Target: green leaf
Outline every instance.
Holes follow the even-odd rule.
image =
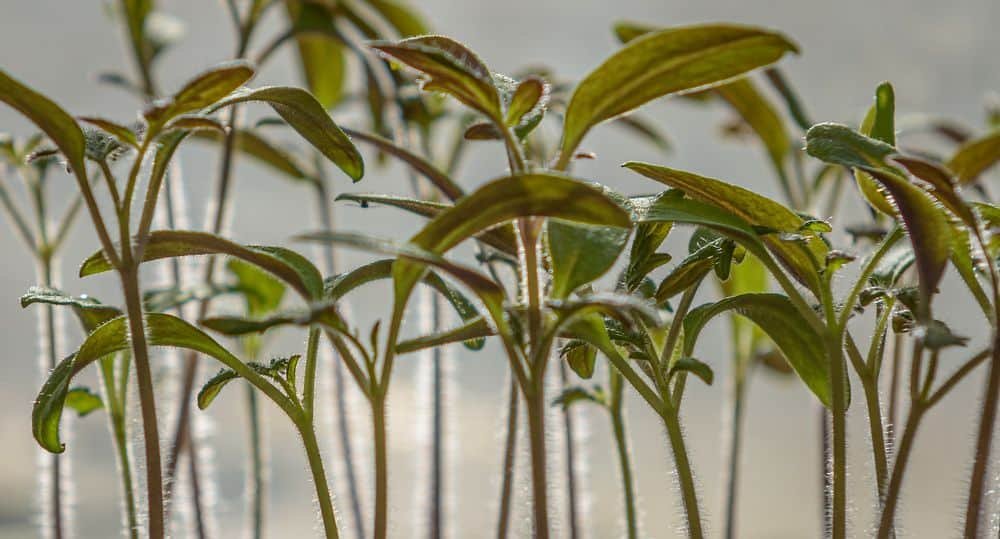
[[[85,387],[77,387],[69,390],[66,396],[65,406],[66,406],[76,411],[79,417],[83,417],[96,410],[103,408],[104,404],[100,396],[89,389]]]
[[[307,0],[287,0],[285,2],[295,35],[298,52],[299,63],[308,88],[323,108],[328,110],[342,98],[346,72],[345,50],[342,43],[334,38],[336,34],[331,10],[321,4]]]
[[[86,146],[84,134],[74,119],[54,102],[12,78],[0,68],[0,100],[17,110],[44,132],[66,158],[68,166],[76,176],[80,184],[87,184],[87,173],[84,159]]]
[[[560,351],[560,355],[565,359],[572,370],[583,379],[589,379],[593,376],[596,360],[597,348],[583,342],[577,341],[569,344]]]
[[[653,123],[636,114],[628,114],[615,119],[614,124],[625,128],[632,133],[647,141],[663,152],[668,152],[671,148],[671,143],[667,136]]]
[[[465,191],[443,172],[434,165],[423,158],[385,138],[377,135],[366,133],[351,129],[345,128],[345,132],[355,140],[373,145],[379,150],[397,158],[408,165],[414,171],[428,179],[443,194],[449,199],[453,201],[465,195]]]
[[[604,227],[572,224],[553,219],[547,223],[547,242],[552,274],[552,285],[549,295],[554,299],[563,299],[582,286],[596,280],[610,270],[628,241],[629,229],[614,227]]]
[[[700,281],[711,272],[725,252],[723,244],[726,240],[720,239],[703,246],[688,256],[669,273],[660,284],[654,296],[657,304],[662,305],[675,295],[689,288]]]
[[[277,327],[292,325],[301,326],[321,325],[341,333],[347,330],[347,326],[338,313],[335,303],[329,302],[323,302],[312,305],[307,309],[292,309],[278,312],[266,317],[222,316],[212,316],[199,320],[199,324],[213,331],[229,336],[237,336],[264,332]]]
[[[889,82],[884,82],[876,88],[874,111],[874,118],[868,135],[872,138],[886,143],[895,146],[895,110],[894,91],[892,86]]]
[[[692,357],[682,357],[672,364],[670,371],[670,375],[672,376],[679,372],[690,372],[699,378],[707,385],[712,385],[714,378],[714,373],[710,366]]]
[[[418,215],[431,218],[435,217],[453,206],[449,204],[389,195],[361,194],[352,194],[348,193],[337,196],[337,201],[345,200],[357,202],[366,208],[370,203],[381,204],[406,210]],[[517,252],[517,238],[512,225],[500,225],[475,235],[480,240],[504,253],[515,256]]]
[[[128,145],[134,148],[138,148],[138,141],[136,133],[130,128],[107,119],[95,117],[81,116],[78,120],[88,123],[97,127],[116,138],[120,142]]]
[[[843,125],[832,123],[821,123],[810,128],[806,135],[806,151],[810,155],[826,162],[854,168],[886,168],[886,158],[897,151],[891,144],[867,137]]]
[[[553,405],[563,407],[564,409],[578,402],[591,402],[603,406],[607,405],[602,398],[596,394],[582,387],[570,387],[563,390],[557,398],[553,401]]]
[[[234,371],[230,369],[222,369],[206,382],[202,387],[197,396],[197,402],[199,409],[204,410],[212,403],[226,385],[230,382],[239,378],[239,375]]]
[[[70,306],[79,320],[85,331],[89,333],[105,322],[121,315],[121,311],[115,307],[103,304],[94,298],[85,295],[77,297],[70,296],[56,289],[41,287],[32,287],[19,299],[22,308],[38,303],[45,304]]]
[[[724,24],[708,24],[680,27],[651,32],[631,41],[581,81],[574,92],[567,107],[560,153],[562,161],[571,156],[590,128],[604,121],[628,112],[654,99],[671,94],[700,88],[727,80],[776,61],[789,51],[797,51],[797,47],[782,35],[753,27]]]
[[[414,9],[406,3],[390,0],[366,0],[366,4],[384,18],[396,31],[402,37],[410,37],[429,34],[430,30],[428,25],[421,15]]]
[[[400,62],[422,73],[426,78],[423,85],[424,90],[444,92],[454,97],[467,106],[485,115],[498,125],[503,125],[503,115],[500,97],[491,72],[475,53],[459,42],[443,36],[423,36],[405,39],[397,42],[376,41],[369,46],[390,58]]]
[[[748,78],[744,78],[719,86],[715,90],[740,116],[753,130],[764,145],[774,167],[779,173],[783,174],[784,162],[791,146],[791,141],[783,120],[767,98],[759,91],[754,83]]]
[[[335,123],[320,103],[308,92],[300,88],[273,86],[237,92],[213,106],[213,110],[243,102],[260,101],[268,103],[292,128],[355,181],[360,180],[364,173],[364,164],[361,155],[347,136]]]
[[[974,182],[985,171],[1000,161],[1000,128],[982,137],[963,143],[948,162],[947,166],[956,176],[960,184],[966,184]]]
[[[794,212],[779,203],[741,187],[691,173],[644,163],[628,162],[625,167],[666,185],[680,189],[689,197],[716,206],[747,224],[781,233],[798,234],[805,221]],[[820,289],[818,271],[819,263],[826,258],[828,247],[821,239],[813,235],[805,236],[806,245],[784,241],[779,234],[768,234],[762,238],[763,243],[798,280],[815,293]]]
[[[967,226],[974,229],[979,225],[971,208],[960,193],[960,188],[948,170],[937,164],[928,160],[916,157],[897,155],[891,156],[891,161],[902,166],[907,172],[925,182],[929,187],[926,192],[944,206]]]
[[[255,70],[249,62],[237,60],[215,66],[188,81],[180,90],[173,95],[173,101],[166,116],[170,118],[183,114],[200,110],[216,103],[250,80],[255,75]]]
[[[779,294],[762,293],[758,294],[749,293],[726,298],[718,302],[700,306],[690,311],[683,321],[684,356],[690,357],[703,328],[715,316],[728,311],[734,311],[754,322],[776,345],[801,379],[825,406],[830,406],[831,387],[823,338],[810,325],[806,323],[788,298]]]
[[[544,107],[547,102],[550,89],[549,85],[542,78],[535,76],[530,76],[520,81],[512,95],[508,104],[505,122],[507,126],[513,127],[518,125],[525,116],[540,106]]]
[[[630,216],[625,210],[598,188],[566,176],[548,173],[530,173],[509,176],[487,183],[469,195],[457,201],[453,207],[434,218],[418,233],[410,239],[410,244],[434,253],[444,253],[461,242],[484,230],[520,217],[537,216],[553,217],[577,223],[623,228],[631,228]],[[406,298],[422,274],[422,269],[411,264],[399,264],[395,268],[397,298]]]
[[[143,262],[181,256],[206,255],[214,255],[221,254],[231,256],[258,266],[292,287],[306,299],[317,300],[323,296],[323,281],[321,275],[314,265],[301,255],[285,248],[277,247],[240,245],[215,235],[199,232],[171,230],[152,231],[143,255]],[[98,251],[85,260],[80,269],[79,276],[84,277],[108,271],[112,268],[102,251]]]
[[[286,288],[282,283],[257,266],[238,259],[231,259],[226,263],[226,268],[235,278],[235,287],[241,292],[245,299],[248,313],[255,316],[276,310],[281,304]]]
[[[613,293],[600,293],[564,300],[550,300],[547,305],[560,316],[557,328],[570,325],[576,320],[596,313],[616,320],[628,326],[636,326],[635,322],[639,320],[645,328],[656,328],[664,326],[664,320],[656,306],[649,302],[633,295],[629,295]]]
[[[900,243],[897,243],[880,259],[869,279],[873,285],[887,287],[893,287],[897,285],[900,279],[907,269],[911,267],[915,260],[915,254],[912,246]]]
[[[476,317],[455,328],[428,335],[418,337],[398,343],[396,347],[397,354],[405,354],[453,343],[462,342],[466,343],[475,342],[485,342],[485,338],[496,334],[495,331],[483,317]]]

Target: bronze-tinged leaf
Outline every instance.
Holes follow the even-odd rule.
[[[972,183],[985,171],[1000,161],[1000,128],[989,134],[962,144],[946,165],[956,175],[960,184]]]
[[[518,125],[524,116],[539,106],[544,106],[548,99],[548,94],[550,90],[548,83],[538,76],[529,76],[519,82],[511,98],[508,107],[505,121],[507,126],[512,127]]]
[[[631,41],[581,81],[574,92],[566,110],[560,153],[560,163],[567,163],[590,128],[604,121],[626,113],[654,99],[675,93],[700,89],[722,82],[775,62],[787,52],[797,51],[797,46],[781,34],[753,27],[727,24],[707,24],[671,28],[648,33]]]

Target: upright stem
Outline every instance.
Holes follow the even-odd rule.
[[[347,388],[344,382],[344,367],[341,361],[334,360],[332,367],[335,413],[337,417],[337,433],[342,454],[342,458],[356,537],[360,539],[365,537],[363,514],[361,510],[360,497],[354,462],[351,440],[351,426],[348,419],[346,392]],[[333,232],[334,224],[331,208],[332,204],[327,186],[320,156],[316,155],[316,163],[319,176],[315,185],[316,190],[317,214],[321,229]],[[327,243],[322,245],[322,255],[325,266],[323,274],[334,275],[337,271],[336,253],[332,244]]]
[[[881,408],[877,380],[865,375],[862,379],[863,390],[865,395],[870,434],[872,443],[873,459],[875,465],[877,493],[880,499],[885,495],[885,488],[888,477],[888,469],[885,434],[881,419]]]
[[[443,356],[441,347],[436,347],[431,350],[432,371],[431,376],[432,419],[431,476],[430,480],[429,531],[428,538],[433,539],[441,539],[443,532],[443,499],[444,437],[444,403],[446,399],[442,367]],[[441,299],[435,296],[430,301],[432,309],[432,329],[436,331],[441,327]]]
[[[576,448],[574,422],[570,407],[563,407],[563,424],[565,439],[567,488],[567,503],[570,539],[578,539],[580,526],[578,504],[579,504],[576,477]],[[560,362],[559,367],[561,382],[564,388],[567,386],[568,380],[566,362]]]
[[[547,470],[545,427],[545,405],[543,388],[544,384],[543,380],[535,379],[533,385],[525,395],[527,403],[529,426],[533,500],[534,534],[535,539],[549,539],[548,521]]]
[[[339,539],[338,530],[330,492],[322,460],[313,425],[311,421],[305,422],[300,418],[296,423],[305,448],[316,491],[325,533],[326,539]]]
[[[846,446],[846,375],[842,347],[839,339],[833,338],[828,346],[831,373],[832,407],[831,413],[832,433],[833,481],[832,508],[832,539],[844,539],[846,535]]]
[[[908,415],[906,426],[899,445],[887,491],[884,501],[878,531],[878,539],[890,539],[893,530],[895,513],[905,471],[919,424],[926,409],[921,401],[914,400]]]
[[[374,535],[375,539],[385,539],[387,535],[388,501],[388,470],[385,397],[380,394],[374,394],[372,398],[372,411],[375,465],[375,508]]]
[[[250,449],[250,484],[248,490],[248,503],[250,511],[250,536],[254,539],[262,539],[263,535],[264,513],[264,501],[263,444],[256,389],[248,384],[246,390],[246,399],[248,422],[248,433]]]
[[[45,458],[49,458],[50,488],[48,504],[51,515],[51,538],[56,539],[62,539],[65,535],[64,508],[62,486],[62,475],[61,454],[48,454]],[[55,312],[52,305],[44,305],[42,312],[43,322],[43,333],[42,338],[46,344],[48,355],[46,369],[51,370],[59,361],[59,353],[56,347],[57,343],[55,323]],[[42,284],[47,287],[53,287],[52,260],[48,255],[43,253],[39,262],[39,268]],[[40,222],[41,234],[44,242],[45,231],[45,222]]]
[[[978,430],[973,469],[970,478],[968,497],[965,519],[965,537],[978,537],[979,531],[982,509],[990,461],[992,440],[995,426],[998,400],[1000,400],[1000,334],[994,329],[992,356],[986,384]]]
[[[660,413],[668,434],[674,458],[675,467],[684,505],[688,526],[689,537],[693,539],[700,539],[704,537],[691,465],[689,460],[677,411],[672,405],[666,404],[667,409]]]
[[[902,358],[903,344],[904,342],[901,335],[895,335],[893,342],[892,365],[888,398],[888,414],[887,423],[889,427],[887,431],[887,456],[894,451],[897,430],[899,381]]]
[[[733,385],[732,399],[731,433],[727,450],[728,466],[726,481],[725,504],[725,538],[732,539],[736,536],[736,523],[737,493],[739,481],[739,464],[742,451],[742,434],[743,412],[745,400],[745,381],[738,375]]]
[[[163,539],[165,530],[164,525],[163,480],[161,466],[158,428],[152,379],[148,351],[141,297],[138,280],[138,263],[120,270],[120,276],[125,298],[132,351],[135,364],[141,412],[145,451],[149,539]]]
[[[500,502],[497,529],[497,539],[506,539],[508,535],[511,509],[511,495],[513,488],[518,425],[518,410],[519,396],[516,378],[511,374],[509,391],[508,414],[506,429],[506,438],[503,457]]]
[[[121,472],[123,503],[126,514],[126,523],[129,539],[139,539],[139,534],[137,514],[130,459],[128,453],[128,440],[125,428],[125,417],[112,418],[112,422],[115,447]]]
[[[627,539],[638,539],[638,530],[635,499],[633,475],[625,428],[625,420],[623,410],[622,376],[616,369],[609,369],[611,400],[609,410],[619,463],[619,467],[621,476],[627,535]]]

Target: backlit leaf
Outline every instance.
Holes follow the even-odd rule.
[[[959,183],[964,184],[973,182],[984,172],[995,164],[1000,161],[1000,128],[980,138],[975,139],[962,144],[946,165],[957,176]]]
[[[552,285],[549,295],[555,299],[563,299],[582,286],[596,280],[610,270],[627,243],[629,230],[624,228],[594,226],[573,224],[553,219],[548,222],[547,227],[548,251],[552,268]]]
[[[86,295],[77,297],[70,296],[58,290],[44,287],[31,287],[20,299],[20,303],[23,308],[36,303],[54,305],[61,305],[71,307],[86,332],[90,332],[105,322],[121,315],[121,311],[116,307],[103,304],[97,300]]]
[[[85,387],[76,387],[68,391],[66,398],[65,405],[77,412],[79,417],[83,417],[96,410],[103,408],[104,404],[100,396],[89,389]]]

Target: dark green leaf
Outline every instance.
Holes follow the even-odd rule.
[[[347,331],[347,326],[338,313],[334,303],[324,302],[310,306],[308,309],[297,309],[278,312],[272,315],[261,318],[237,316],[213,316],[199,320],[199,324],[213,331],[230,336],[237,336],[264,332],[273,328],[290,325],[301,326],[321,325],[337,332]]]
[[[714,373],[710,366],[692,357],[680,357],[672,366],[670,370],[672,376],[679,372],[689,372],[700,378],[706,385],[712,385],[714,378]]]
[[[121,311],[115,307],[103,304],[94,298],[85,295],[77,297],[70,296],[58,290],[44,287],[31,287],[20,299],[20,303],[23,308],[36,303],[71,306],[87,334],[105,322],[121,315]]]
[[[371,144],[381,151],[398,158],[427,179],[449,199],[453,201],[465,195],[465,191],[443,172],[425,159],[383,137],[350,129],[345,129],[346,134],[359,141]]]
[[[495,331],[483,317],[476,317],[456,328],[429,335],[422,336],[400,342],[396,348],[397,353],[402,354],[410,353],[429,348],[460,342],[485,342],[485,338],[495,335]]]
[[[294,251],[279,247],[255,246],[244,246],[208,233],[171,230],[159,230],[151,233],[149,240],[143,254],[143,262],[181,256],[224,254],[253,264],[265,270],[294,288],[307,299],[320,299],[323,291],[322,276],[312,263]],[[108,271],[112,269],[102,250],[90,256],[82,265],[79,272],[80,278]]]
[[[213,106],[213,110],[239,103],[253,101],[267,102],[292,128],[355,181],[360,180],[364,173],[364,165],[362,157],[349,138],[335,123],[320,103],[308,92],[299,88],[274,86],[237,92]]]
[[[505,120],[507,126],[513,127],[519,124],[523,118],[538,107],[544,107],[548,101],[549,85],[542,78],[535,76],[530,76],[520,81],[510,99]]]
[[[573,224],[553,219],[547,225],[548,250],[552,272],[552,285],[549,295],[554,299],[563,299],[582,286],[596,280],[610,270],[627,243],[629,230],[624,228],[581,225]]]
[[[805,384],[826,406],[830,405],[831,387],[823,338],[804,320],[788,298],[782,295],[765,293],[757,294],[750,293],[726,298],[718,302],[700,306],[690,311],[684,320],[684,356],[690,357],[702,330],[713,317],[731,310],[751,320],[770,337]]]
[[[202,387],[197,396],[197,402],[199,409],[204,410],[212,403],[226,385],[240,376],[234,371],[230,369],[222,369],[205,383]]]
[[[575,342],[569,344],[562,349],[560,353],[572,370],[579,376],[584,379],[589,379],[593,376],[596,359],[597,349],[590,345],[583,342]]]

